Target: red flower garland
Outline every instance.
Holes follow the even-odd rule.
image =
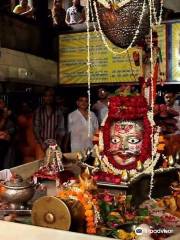
[[[140,120],[143,121],[143,125],[144,129],[142,146],[141,149],[141,153],[139,159],[142,163],[143,162],[148,159],[151,155],[151,135],[152,131],[150,123],[147,117],[147,113],[148,109],[146,100],[144,97],[140,96],[134,96],[128,97],[120,96],[116,96],[111,98],[110,99],[109,110],[108,117],[102,130],[103,132],[103,136],[104,146],[105,148],[103,153],[107,156],[109,161],[112,165],[118,169],[126,169],[128,170],[136,168],[137,162],[136,164],[137,161],[130,164],[126,166],[123,166],[117,163],[109,152],[108,150],[110,147],[110,129],[113,121],[136,121]]]

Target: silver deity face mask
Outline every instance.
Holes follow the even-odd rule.
[[[140,154],[142,145],[143,137],[143,127],[141,122],[135,121],[117,121],[112,124],[110,131],[110,147],[109,151],[113,157],[114,160],[119,164],[123,166],[125,166],[134,162],[137,160]]]

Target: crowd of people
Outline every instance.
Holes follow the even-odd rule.
[[[0,169],[7,168],[21,163],[25,163],[39,159],[43,159],[47,148],[48,147],[47,142],[48,139],[55,139],[58,145],[61,146],[63,152],[68,152],[85,151],[93,146],[93,136],[96,134],[108,112],[108,100],[111,95],[106,87],[102,86],[97,89],[96,99],[92,105],[92,110],[90,113],[90,123],[89,125],[88,110],[88,96],[84,93],[78,95],[75,103],[76,107],[73,111],[64,105],[63,97],[57,96],[53,88],[46,88],[43,94],[42,103],[40,106],[34,109],[28,101],[23,101],[18,105],[19,110],[15,117],[13,113],[6,105],[4,101],[0,98],[0,155],[1,153]],[[155,120],[162,129],[163,133],[168,135],[176,134],[180,134],[180,115],[179,117],[180,110],[179,101],[173,92],[166,92],[163,96],[163,102],[157,102],[155,109]],[[164,128],[171,125],[171,129]]]
[[[51,9],[48,14],[48,18],[50,18],[50,22],[52,22],[55,27],[59,27],[64,28],[71,25],[76,24],[80,24],[84,22],[85,22],[86,18],[85,12],[85,8],[80,4],[80,0],[72,0],[72,6],[66,9],[68,10],[63,9],[63,5],[62,0],[53,0],[53,4]],[[19,0],[19,4],[13,9],[13,13],[24,16],[32,18],[34,18],[34,9],[33,3],[32,6],[29,5],[28,0]]]
[[[23,100],[18,107],[18,112],[15,114],[10,110],[7,107],[3,99],[0,99],[0,155],[1,153],[0,169],[8,168],[19,163],[26,163],[34,160],[43,158],[48,147],[47,142],[48,139],[55,139],[57,143],[61,147],[63,151],[75,151],[84,150],[92,146],[92,137],[99,127],[97,118],[93,112],[91,112],[91,129],[90,136],[88,136],[88,99],[87,95],[81,94],[77,97],[76,106],[76,110],[70,113],[64,105],[62,99],[58,96],[57,98],[53,88],[46,88],[43,94],[42,104],[34,110],[31,105],[27,100]]]

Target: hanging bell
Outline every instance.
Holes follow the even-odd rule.
[[[175,162],[173,156],[171,154],[168,158],[168,162],[169,166],[173,166]]]
[[[137,171],[141,172],[143,169],[143,165],[141,161],[139,159],[137,162],[137,168],[136,166]]]
[[[95,2],[97,7],[98,16],[102,30],[106,36],[112,43],[121,48],[127,48],[132,43],[134,47],[138,41],[142,39],[145,35],[149,33],[150,27],[149,20],[150,16],[149,7],[147,3],[144,4],[144,0],[140,0],[118,1],[103,1],[97,0],[93,2]],[[158,12],[160,8],[160,0],[154,0],[153,5],[155,11]],[[140,23],[140,17],[142,13],[142,18]],[[110,8],[107,6],[111,4]],[[152,17],[152,22],[154,19]],[[143,9],[143,14],[142,12]]]
[[[127,182],[129,179],[129,175],[127,170],[125,168],[123,171],[122,169],[122,173],[121,177],[122,181]]]

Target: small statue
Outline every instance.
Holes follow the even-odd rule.
[[[47,140],[49,141],[45,141],[47,142],[49,146],[46,151],[45,162],[45,166],[53,168],[51,167],[54,167],[56,169],[57,166],[59,171],[63,171],[64,169],[62,162],[62,153],[60,148],[57,144],[55,140]]]
[[[57,179],[59,176],[60,178],[59,173],[65,170],[62,162],[62,153],[60,147],[59,147],[54,139],[48,139],[45,143],[50,146],[47,148],[45,158],[42,165],[39,169],[34,175],[35,177],[51,179]]]

